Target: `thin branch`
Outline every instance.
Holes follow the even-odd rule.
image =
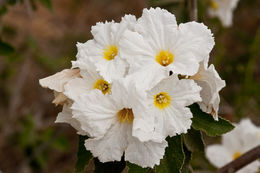
[[[190,16],[190,20],[195,21],[199,20],[198,19],[198,17],[197,13],[198,15],[197,4],[197,0],[189,0],[190,2],[190,13],[189,11]]]
[[[258,146],[250,150],[241,156],[237,158],[237,159],[227,164],[218,170],[217,171],[216,173],[233,173],[239,170],[245,166],[258,159],[259,157],[260,159],[260,145],[258,145]]]

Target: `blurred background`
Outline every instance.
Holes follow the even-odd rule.
[[[90,32],[91,26],[100,21],[112,20],[119,21],[124,14],[133,14],[139,17],[145,7],[160,7],[165,8],[175,14],[179,23],[189,21],[187,6],[184,0],[74,0],[0,0],[0,173],[24,173],[37,172],[60,173],[73,172],[75,166],[78,141],[78,137],[75,130],[67,124],[54,124],[57,114],[61,111],[61,107],[57,107],[51,103],[53,99],[53,92],[40,87],[38,80],[53,74],[71,66],[70,61],[75,59],[77,42],[84,42],[92,38]],[[234,13],[233,26],[228,28],[223,28],[220,21],[216,18],[210,18],[207,13],[207,1],[198,0],[199,21],[204,23],[211,29],[214,34],[216,44],[211,54],[210,62],[214,64],[222,79],[226,80],[226,86],[221,92],[221,103],[219,115],[234,122],[248,116],[256,125],[260,125],[260,0],[254,0],[240,1]],[[195,172],[209,172],[215,169],[205,159],[202,153],[198,153],[193,156],[192,164]],[[205,138],[206,145],[220,140],[218,138]]]

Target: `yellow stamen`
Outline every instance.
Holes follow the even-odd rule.
[[[241,156],[243,154],[240,152],[236,152],[233,156],[233,160],[234,160]]]
[[[210,0],[209,3],[210,7],[215,10],[217,10],[219,7],[218,3],[213,0]]]
[[[105,48],[103,54],[104,52],[104,59],[109,60],[107,61],[113,60],[118,53],[118,49],[116,45],[110,45],[112,46],[108,46]]]
[[[174,55],[169,51],[166,51],[162,50],[157,54],[156,59],[156,61],[163,66],[167,66],[172,63],[174,59]]]
[[[102,79],[98,79],[100,80],[97,80],[93,87],[94,89],[98,89],[101,90],[104,95],[109,92],[110,92],[110,84],[106,81]]]
[[[132,109],[126,108],[122,108],[124,109],[120,110],[117,114],[118,121],[121,123],[133,123],[134,117],[134,113],[133,115]]]
[[[165,92],[161,92],[155,95],[154,96],[154,103],[155,107],[160,108],[158,109],[163,109],[169,106],[170,104],[171,99],[169,95]]]

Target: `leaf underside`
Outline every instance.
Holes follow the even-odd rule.
[[[214,120],[212,116],[211,115],[204,112],[202,112],[202,111],[197,104],[192,104],[194,105],[189,106],[193,114],[192,123],[192,127],[197,130],[200,130],[204,132],[209,136],[214,136],[212,137],[219,136],[232,130],[234,127],[229,121],[219,117],[219,119],[218,121]]]

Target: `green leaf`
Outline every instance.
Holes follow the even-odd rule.
[[[101,163],[97,158],[94,158],[95,168],[95,169],[94,173],[120,173],[124,170],[126,166],[126,162],[124,160],[124,156],[123,156],[121,161],[119,163],[118,161],[110,162]]]
[[[4,42],[1,40],[0,41],[0,55],[6,55],[14,52],[14,48],[10,45],[9,44]]]
[[[82,172],[87,164],[88,164],[92,157],[92,154],[87,150],[86,149],[84,145],[86,139],[88,139],[88,137],[87,136],[83,136],[79,135],[78,150],[77,157],[76,168],[75,172],[78,173],[78,172]]]
[[[129,173],[145,173],[150,169],[148,168],[143,168],[137,165],[127,162],[128,172]]]
[[[185,159],[182,166],[181,173],[189,173],[190,172],[189,168],[192,155],[192,154],[184,144],[183,146],[183,150],[185,155]]]
[[[52,10],[52,5],[51,0],[40,0],[41,3],[50,10]]]
[[[204,132],[209,136],[219,136],[232,130],[234,127],[230,122],[224,119],[219,117],[219,121],[215,121],[211,115],[201,111],[201,110],[197,104],[192,104],[194,105],[189,106],[193,114],[192,123],[192,127],[197,130],[200,130]]]
[[[166,149],[165,154],[163,158],[160,163],[160,165],[155,167],[155,172],[158,173],[180,173],[181,169],[185,159],[185,156],[183,150],[183,143],[180,135],[177,136],[173,137],[167,137],[168,145],[168,146]]]
[[[189,150],[189,151],[196,152],[204,152],[204,143],[202,137],[201,132],[192,128],[188,130],[188,133],[183,135],[184,142],[186,146]]]

